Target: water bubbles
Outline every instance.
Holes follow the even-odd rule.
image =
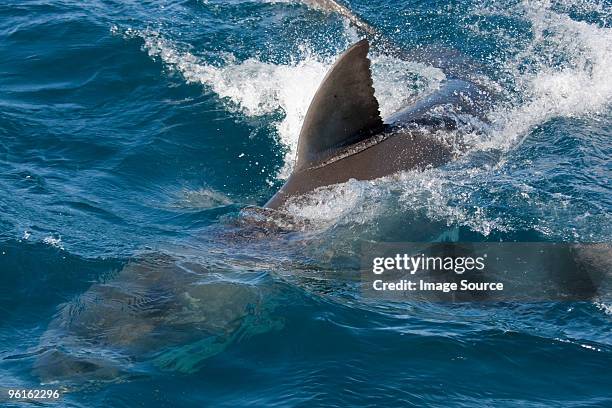
[[[42,241],[43,243],[58,249],[63,250],[64,250],[63,244],[60,236],[45,236]]]

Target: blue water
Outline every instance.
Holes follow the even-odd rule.
[[[485,121],[473,120],[465,135],[469,152],[444,167],[367,182],[351,181],[290,205],[287,220],[255,210],[279,189],[291,168],[301,122],[315,89],[337,55],[361,35],[340,16],[289,1],[85,1],[8,1],[0,4],[0,385],[2,406],[24,406],[5,399],[7,388],[60,388],[62,402],[41,405],[85,407],[180,406],[612,406],[612,305],[603,301],[489,304],[386,303],[362,299],[357,285],[361,241],[427,241],[445,238],[480,241],[609,242],[612,235],[611,163],[612,35],[610,2],[441,2],[349,1],[350,8],[406,50],[428,45],[456,50],[480,68],[469,75],[499,94]],[[383,114],[389,114],[435,88],[445,77],[439,69],[385,55],[385,49],[372,50],[374,84]]]

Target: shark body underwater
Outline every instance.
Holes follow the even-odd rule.
[[[453,159],[455,147],[435,134],[439,131],[453,131],[457,128],[456,117],[449,116],[448,111],[480,118],[491,97],[489,92],[473,82],[448,75],[438,90],[382,120],[378,101],[375,97],[368,53],[370,46],[368,39],[362,39],[340,55],[323,80],[310,104],[302,126],[298,141],[297,157],[293,171],[284,186],[264,205],[268,208],[281,209],[290,200],[326,186],[345,182],[351,179],[371,180],[403,171],[441,166]],[[344,7],[330,0],[316,1],[319,7],[340,12],[370,36],[379,37],[375,30]]]

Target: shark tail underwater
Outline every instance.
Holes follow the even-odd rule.
[[[357,42],[339,56],[324,78],[316,92],[307,111],[300,133],[294,170],[282,188],[264,205],[268,209],[282,209],[289,199],[301,196],[322,187],[345,182],[351,179],[371,180],[402,171],[439,166],[453,159],[455,147],[435,135],[439,131],[453,131],[457,128],[456,113],[481,116],[485,105],[490,98],[490,93],[476,83],[449,75],[437,91],[396,112],[383,120],[380,115],[379,104],[375,96],[371,74],[371,64],[368,56],[370,41],[366,38]],[[339,12],[371,38],[379,40],[383,37],[370,25],[333,0],[313,1],[320,8]]]

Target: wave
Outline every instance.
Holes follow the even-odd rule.
[[[188,83],[195,83],[203,85],[219,96],[225,103],[226,109],[251,117],[259,117],[281,113],[283,118],[275,122],[274,126],[278,140],[286,151],[284,158],[285,165],[277,177],[285,180],[291,173],[296,152],[298,135],[305,115],[311,100],[318,86],[335,59],[320,56],[307,46],[301,46],[301,57],[287,64],[275,64],[252,58],[237,62],[233,55],[225,55],[225,65],[217,66],[208,63],[190,52],[181,51],[181,45],[165,38],[157,31],[145,30],[141,31],[128,29],[123,33],[129,37],[140,37],[144,42],[144,49],[153,58],[159,58],[168,68],[180,72]],[[434,68],[385,56],[374,56],[373,61],[373,78],[377,97],[380,102],[381,114],[386,117],[423,93],[434,89],[445,77],[441,71]]]

